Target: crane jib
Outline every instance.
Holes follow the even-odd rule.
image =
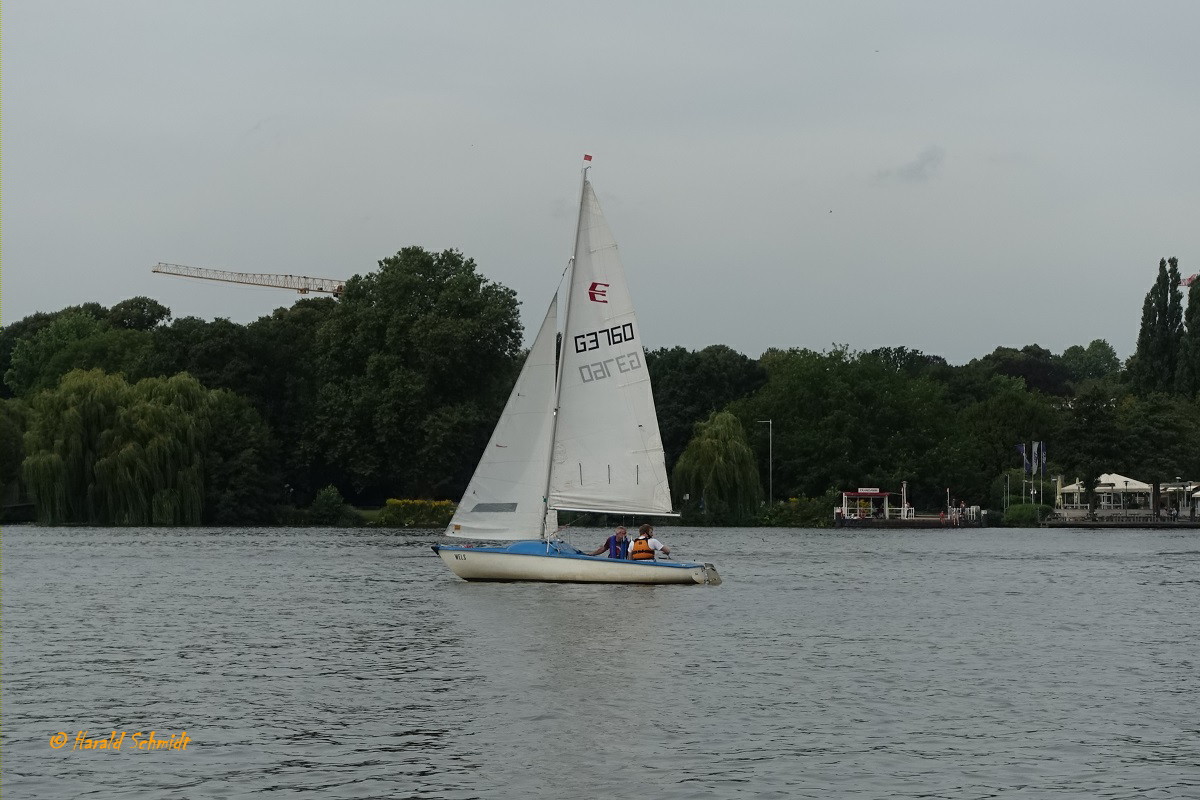
[[[313,292],[327,293],[339,297],[343,293],[345,281],[341,279],[325,278],[280,274],[236,272],[160,262],[151,271],[155,273],[249,285],[263,286],[295,290],[302,294]]]

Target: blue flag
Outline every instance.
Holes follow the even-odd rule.
[[[1046,445],[1044,441],[1042,441],[1040,449],[1040,463],[1041,475],[1045,476],[1047,462]]]
[[[1015,446],[1022,456],[1024,470],[1025,474],[1031,474],[1031,465],[1027,453],[1025,443],[1021,443]]]

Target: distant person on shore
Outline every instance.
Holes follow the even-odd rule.
[[[639,534],[630,547],[629,552],[630,559],[637,561],[655,561],[656,553],[660,552],[665,556],[670,556],[670,548],[653,536],[653,528],[648,524],[643,524],[639,529]]]
[[[608,558],[617,559],[624,559],[628,558],[630,542],[627,536],[627,529],[623,526],[619,526],[613,535],[609,536],[605,543],[587,555],[596,556],[607,550],[608,552]]]

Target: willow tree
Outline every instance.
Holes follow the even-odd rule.
[[[120,411],[129,401],[129,386],[120,376],[108,375],[98,371],[74,371],[64,376],[56,389],[43,391],[32,397],[24,443],[27,456],[23,464],[24,481],[35,504],[38,521],[49,524],[98,522],[100,517],[94,490],[95,465],[110,444],[103,439],[115,425]]]
[[[102,439],[105,445],[101,458],[96,462],[94,491],[99,522],[121,525],[196,525],[202,520],[204,487],[203,483],[204,443],[207,437],[205,409],[209,392],[189,375],[180,374],[173,377],[146,379],[130,387],[129,400]]]
[[[77,523],[107,525],[196,525],[215,517],[227,522],[236,521],[238,501],[247,500],[249,521],[262,521],[263,499],[269,499],[262,477],[269,474],[265,427],[246,401],[225,391],[205,389],[196,379],[184,373],[168,378],[152,378],[130,385],[120,376],[77,370],[67,374],[55,389],[44,391],[31,398],[23,471],[40,522],[51,524]],[[238,492],[241,486],[253,496]]]
[[[707,421],[697,424],[695,434],[675,465],[673,483],[677,498],[684,498],[683,507],[687,513],[697,512],[715,522],[737,522],[752,516],[758,509],[762,495],[755,455],[747,443],[744,429],[738,419],[730,412],[715,412]]]
[[[0,501],[5,505],[17,502],[21,496],[18,479],[21,465],[24,458],[23,437],[26,415],[24,406],[16,399],[0,399]]]

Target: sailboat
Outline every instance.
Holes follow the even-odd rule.
[[[457,576],[467,580],[671,584],[715,584],[721,581],[712,564],[669,561],[638,561],[588,556],[559,537],[558,513],[598,513],[638,517],[673,516],[665,459],[640,332],[614,239],[584,168],[573,259],[548,309],[519,376],[446,534],[453,537],[512,543],[498,546],[433,544],[433,549]],[[561,354],[556,353],[561,312]]]

